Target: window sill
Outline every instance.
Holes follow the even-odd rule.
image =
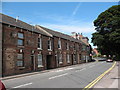
[[[18,66],[18,69],[21,70],[25,69],[25,67],[22,67]]]
[[[67,62],[69,65],[70,62],[71,61]]]
[[[48,51],[53,51],[50,49],[48,49]]]
[[[43,65],[39,65],[38,68],[45,67]]]
[[[59,62],[59,64],[63,64],[63,62]]]
[[[61,48],[57,48],[60,50],[61,50]]]
[[[42,48],[37,48],[38,50],[42,50]]]

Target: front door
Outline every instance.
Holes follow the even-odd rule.
[[[53,67],[52,63],[53,59],[52,61],[52,55],[47,55],[46,64],[46,68],[48,69],[52,69],[52,65]]]
[[[71,56],[72,64],[73,66],[74,62],[73,54]]]
[[[35,62],[34,55],[31,55],[31,70],[34,71],[35,69]]]

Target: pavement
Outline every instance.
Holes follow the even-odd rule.
[[[120,62],[117,62],[114,68],[109,72],[98,82],[97,81],[97,85],[96,83],[92,88],[115,88],[119,90],[120,90]]]
[[[17,89],[20,88],[83,88],[88,85],[88,84],[94,80],[107,70],[112,67],[113,63],[108,63],[104,61],[102,62],[95,62],[82,64],[70,66],[68,67],[60,68],[52,70],[45,71],[45,73],[37,72],[31,74],[33,75],[28,74],[24,74],[23,76],[21,75],[15,78],[13,77],[14,78],[5,79],[5,78],[1,81],[5,84],[6,88],[10,89],[13,88]],[[6,78],[8,78],[7,76]]]

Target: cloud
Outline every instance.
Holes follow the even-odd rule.
[[[79,2],[79,3],[75,8],[72,14],[72,16],[76,15],[77,12],[81,4],[81,2]]]
[[[89,25],[84,26],[78,25],[64,25],[60,24],[62,25],[58,24],[44,24],[42,25],[51,29],[56,30],[60,32],[67,33],[65,34],[70,34],[71,32],[84,33],[85,33],[85,34],[94,32],[94,27],[92,26],[87,26]]]
[[[46,23],[41,25],[43,26],[53,30],[66,34],[71,35],[71,31],[72,32],[82,33],[84,35],[82,36],[87,36],[89,38],[89,42],[92,46],[93,47],[94,47],[92,43],[91,44],[91,39],[92,35],[91,34],[95,32],[94,27],[92,24],[88,23],[81,25],[76,25],[78,24],[74,25],[68,25],[58,24],[54,24]]]

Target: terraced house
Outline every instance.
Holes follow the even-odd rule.
[[[83,62],[86,62],[86,58],[88,60],[90,60],[90,45],[83,42],[82,40],[74,38],[73,37],[56,31],[43,27],[39,25],[33,26],[28,24],[24,22],[6,15],[2,14],[0,14],[2,17],[0,21],[0,25],[2,28],[1,33],[0,31],[1,41],[1,50],[2,50],[0,54],[1,58],[0,63],[1,61],[2,71],[2,76],[5,76],[19,74],[28,72],[39,71],[43,70],[56,68],[65,66],[70,65],[79,64]]]

